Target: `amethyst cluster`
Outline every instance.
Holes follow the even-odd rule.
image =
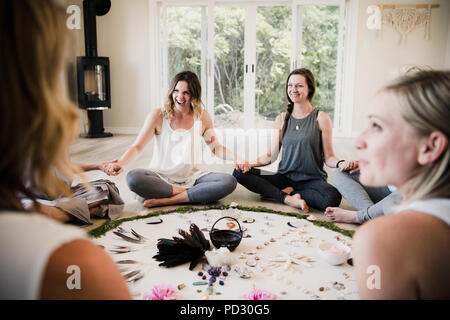
[[[209,274],[209,285],[212,286],[219,278],[219,284],[224,286],[226,278],[228,276],[228,272],[232,269],[231,268],[230,266],[225,267],[227,271],[222,271],[222,267],[208,266],[204,264],[203,265],[202,270],[204,271],[198,271],[198,276],[202,278],[202,280],[206,280]]]

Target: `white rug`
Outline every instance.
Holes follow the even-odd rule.
[[[234,209],[217,209],[183,213],[172,213],[152,218],[124,222],[119,226],[131,234],[131,229],[146,238],[144,243],[130,243],[109,231],[102,237],[93,241],[105,247],[115,261],[133,260],[139,264],[119,263],[124,275],[132,275],[129,280],[138,279],[127,283],[134,299],[141,299],[156,285],[166,284],[174,287],[179,300],[221,299],[240,300],[253,289],[261,289],[276,295],[277,299],[359,299],[353,267],[346,263],[334,267],[320,258],[319,245],[324,241],[341,243],[351,246],[351,238],[326,228],[317,226],[308,220],[263,212],[253,212]],[[238,247],[230,254],[235,263],[230,268],[222,267],[221,271],[226,271],[227,276],[221,274],[210,287],[209,282],[210,276],[207,272],[207,261],[201,262],[190,272],[189,263],[171,268],[160,267],[158,262],[151,258],[158,253],[157,240],[161,238],[171,239],[175,236],[179,236],[178,229],[189,231],[190,223],[194,223],[204,231],[205,238],[209,240],[209,232],[214,222],[225,215],[240,216],[238,220],[241,226],[251,237],[243,238]],[[214,227],[220,230],[232,227],[231,220],[223,219]],[[159,218],[164,221],[159,224],[145,224]],[[243,223],[251,218],[255,219],[254,223]],[[197,274],[202,271],[205,280]],[[251,278],[241,278],[243,274]],[[115,253],[129,250],[133,251],[121,253]],[[289,226],[289,222],[297,228]]]

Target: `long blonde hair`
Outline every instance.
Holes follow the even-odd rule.
[[[169,90],[166,96],[166,100],[164,106],[164,110],[163,114],[166,119],[170,119],[172,117],[174,110],[173,91],[174,93],[175,88],[179,81],[186,81],[188,85],[191,96],[191,106],[190,106],[194,113],[194,119],[199,119],[202,113],[201,87],[200,82],[196,74],[190,71],[183,71],[174,76],[171,82]]]
[[[407,182],[408,194],[407,202],[435,197],[446,198],[450,198],[450,87],[450,71],[420,71],[408,74],[396,80],[382,90],[393,93],[399,103],[400,114],[414,129],[419,136],[424,137],[428,136],[434,131],[442,132],[446,137],[449,144],[447,148],[431,166],[423,166],[416,175]]]
[[[74,107],[65,94],[62,84],[62,73],[66,48],[68,41],[65,24],[65,10],[50,0],[1,0],[0,5],[0,39],[2,39],[2,48],[0,52],[0,73],[2,78],[0,88],[0,209],[23,210],[18,197],[25,196],[35,200],[38,192],[44,192],[51,196],[55,196],[63,192],[68,195],[70,191],[53,173],[55,168],[70,178],[76,169],[70,162],[68,148],[77,131],[78,118]]]

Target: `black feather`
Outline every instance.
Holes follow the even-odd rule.
[[[161,262],[158,266],[168,267],[168,268],[180,265],[185,263],[190,262],[189,270],[193,270],[203,257],[205,251],[210,249],[210,244],[203,234],[195,224],[191,224],[189,233],[183,230],[178,230],[178,232],[183,238],[175,237],[171,239],[160,238],[157,243],[158,253],[152,258]]]

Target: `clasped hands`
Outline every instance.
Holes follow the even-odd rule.
[[[116,176],[120,174],[123,170],[123,168],[118,162],[118,160],[114,160],[112,161],[108,161],[104,162],[99,165],[99,169],[105,173],[110,176]]]
[[[252,166],[248,161],[238,158],[239,159],[235,159],[234,163],[237,170],[243,173],[246,173],[250,171],[252,167]]]
[[[352,174],[360,170],[359,163],[359,161],[357,160],[346,160],[348,161],[344,161],[339,164],[339,169],[341,172],[346,171],[347,171],[351,174]]]

